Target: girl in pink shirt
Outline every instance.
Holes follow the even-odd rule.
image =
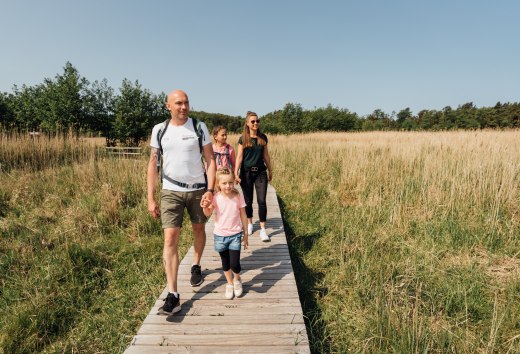
[[[205,215],[208,217],[214,214],[214,249],[219,253],[221,258],[223,271],[227,281],[225,296],[228,299],[241,296],[243,292],[243,288],[240,276],[241,269],[240,260],[241,242],[244,242],[244,250],[248,247],[247,219],[245,211],[246,204],[243,197],[235,188],[235,179],[234,174],[230,168],[222,168],[217,170],[216,177],[216,193],[211,202],[204,199],[200,202]]]
[[[231,145],[227,144],[227,130],[224,126],[220,125],[213,128],[212,133],[215,143],[212,145],[217,169],[225,167],[230,168],[233,172],[235,164],[235,149]]]

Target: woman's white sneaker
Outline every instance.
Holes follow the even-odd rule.
[[[248,235],[252,235],[253,231],[253,224],[248,224],[247,228],[248,234]]]
[[[225,294],[225,298],[230,300],[233,299],[234,295],[234,285],[230,284],[227,284],[226,287]]]
[[[266,232],[265,228],[262,228],[260,231],[260,238],[263,242],[267,242],[271,240],[270,239]]]

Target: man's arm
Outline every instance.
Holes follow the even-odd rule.
[[[157,165],[157,157],[159,152],[157,148],[152,147],[151,149],[149,163],[148,161],[147,176],[147,190],[148,210],[152,217],[159,218],[160,214],[160,209],[155,199],[156,185],[158,176]]]
[[[204,158],[206,162],[207,166],[207,181],[208,185],[207,188],[212,190],[215,188],[216,166],[212,145],[213,144],[208,144],[203,146],[203,150]],[[207,199],[207,200],[211,201],[213,197],[213,193],[208,191],[204,194],[203,198]]]

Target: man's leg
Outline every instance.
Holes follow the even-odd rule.
[[[205,192],[205,190],[199,190],[192,192],[188,192],[187,197],[187,206],[191,221],[194,240],[194,258],[191,273],[190,284],[193,286],[198,286],[203,283],[202,270],[200,264],[202,255],[206,242],[205,224],[207,220],[200,205],[201,199]]]
[[[179,263],[178,245],[180,234],[180,229],[182,225],[182,220],[184,205],[181,194],[177,192],[166,190],[161,190],[161,218],[164,236],[163,255],[163,261],[167,282],[168,294],[165,300],[165,304],[160,308],[158,313],[168,315],[175,313],[181,310],[180,297],[177,291],[177,282]]]
[[[200,265],[200,261],[205,247],[206,241],[205,224],[196,224],[192,223],[192,227],[194,239],[194,260],[193,264]]]
[[[180,232],[180,228],[168,228],[164,229],[164,237],[163,260],[167,282],[169,292],[177,292],[177,279],[179,264],[178,245]]]
[[[206,240],[205,228],[205,224],[200,224],[192,223],[193,234],[194,240],[194,257],[193,264],[191,268],[191,272],[190,283],[193,286],[198,286],[203,283],[202,271],[200,263]]]

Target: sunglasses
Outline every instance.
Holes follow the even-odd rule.
[[[261,122],[258,120],[250,120],[250,123],[253,124],[258,124]]]

